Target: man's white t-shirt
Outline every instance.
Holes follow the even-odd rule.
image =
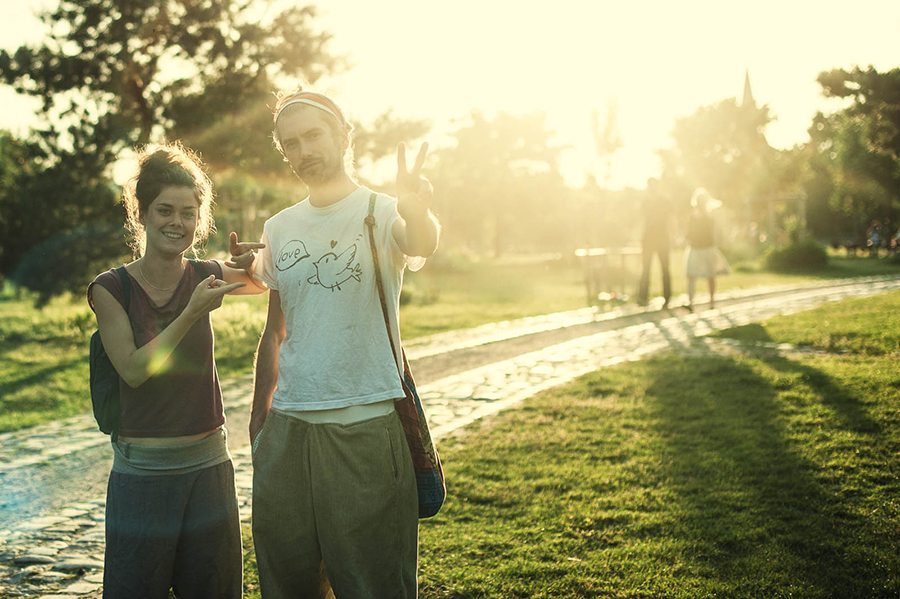
[[[284,411],[310,411],[362,405],[403,397],[397,366],[391,353],[374,276],[374,265],[365,223],[371,190],[361,187],[336,203],[323,208],[313,207],[308,198],[278,213],[266,221],[261,241],[267,246],[260,251],[255,275],[270,288],[278,291],[285,319],[286,335],[279,352],[278,377],[272,408]],[[390,233],[398,215],[396,198],[377,193],[375,235],[393,338],[399,352],[399,300],[404,268],[419,270],[425,259],[406,257]]]

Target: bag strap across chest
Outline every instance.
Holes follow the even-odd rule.
[[[378,293],[385,325],[392,352],[401,382],[405,380],[399,364],[396,359],[397,353],[391,330],[388,314],[387,304],[375,237],[375,228],[376,220],[374,216],[374,212],[376,201],[376,195],[373,191],[369,198],[368,210],[367,215],[364,221],[369,233],[368,236],[374,265],[376,286]]]

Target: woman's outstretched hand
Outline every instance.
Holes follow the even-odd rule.
[[[221,305],[223,297],[230,292],[246,285],[243,282],[229,283],[215,277],[215,275],[212,275],[202,280],[195,288],[184,312],[194,319],[198,318],[207,313],[218,308]]]

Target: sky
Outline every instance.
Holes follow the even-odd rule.
[[[823,70],[873,65],[880,71],[900,66],[900,2],[883,0],[763,0],[736,2],[725,0],[634,0],[628,3],[597,0],[330,0],[317,3],[319,27],[333,35],[330,50],[349,59],[351,69],[318,82],[319,89],[333,96],[352,118],[365,122],[390,109],[399,117],[422,118],[434,124],[428,140],[434,147],[451,143],[449,135],[474,109],[484,113],[545,114],[548,127],[555,131],[554,143],[565,147],[562,168],[568,182],[579,186],[589,174],[603,179],[605,170],[593,147],[591,111],[605,115],[609,103],[616,104],[618,130],[623,146],[614,157],[607,182],[610,187],[643,187],[646,178],[659,173],[657,150],[671,145],[670,133],[676,120],[724,99],[742,96],[746,71],[757,103],[767,105],[775,119],[766,131],[770,144],[781,149],[806,141],[808,125],[816,111],[832,112],[841,104],[823,98],[815,78]],[[8,48],[40,39],[40,28],[32,10],[53,0],[3,1],[4,18],[0,24],[0,46]],[[9,89],[0,90],[0,127],[22,132],[35,118],[36,103],[16,98]],[[271,0],[268,12],[294,0]]]

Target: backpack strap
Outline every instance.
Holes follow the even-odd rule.
[[[131,278],[127,271],[125,266],[119,266],[114,269],[114,271],[118,277],[121,285],[124,305],[123,306],[127,314],[130,303],[132,287]],[[111,442],[116,443],[118,439],[118,428],[116,427],[111,432]],[[100,346],[102,350],[102,341]],[[121,377],[119,383],[121,386]]]
[[[120,266],[114,269],[119,278],[121,284],[123,295],[124,305],[126,312],[130,303],[131,291],[131,278],[128,273],[125,266]]]

